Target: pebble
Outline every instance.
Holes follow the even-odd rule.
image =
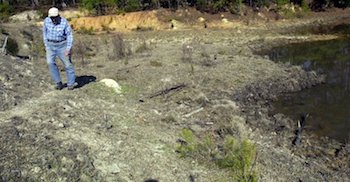
[[[39,173],[41,170],[41,168],[39,167],[34,167],[32,171],[34,173]]]
[[[109,166],[109,170],[112,174],[116,174],[120,172],[120,169],[118,165],[117,164],[113,164]]]
[[[78,161],[83,162],[85,158],[83,155],[79,154],[78,154],[76,158]]]

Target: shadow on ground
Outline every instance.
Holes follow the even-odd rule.
[[[96,77],[94,76],[90,76],[92,75],[88,76],[84,75],[85,76],[78,76],[76,79],[76,81],[78,85],[77,84],[76,88],[80,88],[92,82],[95,82],[96,81]]]

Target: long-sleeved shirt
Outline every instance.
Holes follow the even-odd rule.
[[[47,17],[46,17],[44,21],[43,32],[43,37],[45,46],[47,46],[47,44],[49,40],[54,41],[60,41],[67,40],[67,46],[66,50],[70,50],[72,48],[73,40],[72,30],[68,22],[65,18],[61,17],[61,19],[60,24],[56,25],[52,22],[51,18]]]

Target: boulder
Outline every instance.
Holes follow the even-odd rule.
[[[102,79],[100,82],[105,84],[106,86],[111,88],[118,94],[122,93],[121,92],[121,88],[120,86],[115,80],[106,78],[107,79]]]

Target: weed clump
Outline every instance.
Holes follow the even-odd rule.
[[[13,11],[13,9],[8,2],[4,1],[6,2],[0,4],[0,22],[3,22],[8,20]]]
[[[196,138],[192,132],[191,130],[187,129],[183,129],[180,135],[181,139],[178,140],[179,144],[176,151],[180,154],[181,157],[187,157],[194,156],[195,152],[195,151],[198,147],[198,143]]]
[[[257,177],[256,173],[253,169],[256,157],[256,146],[247,140],[243,140],[242,142],[238,142],[232,137],[226,137],[223,147],[223,153],[221,154],[219,159],[217,159],[216,163],[219,167],[224,168],[228,168],[232,170],[234,179],[237,181],[247,182],[250,181],[250,182],[257,181]]]
[[[93,27],[88,28],[84,27],[82,27],[78,30],[77,31],[77,32],[82,34],[93,35],[94,34],[94,30]]]
[[[256,153],[256,145],[247,140],[238,141],[231,136],[226,137],[221,145],[216,145],[216,142],[212,136],[206,135],[202,140],[195,136],[192,131],[188,129],[184,129],[180,134],[181,139],[178,140],[178,144],[176,148],[177,153],[179,153],[180,157],[189,157],[201,162],[214,162],[218,167],[228,169],[231,171],[231,177],[233,181],[250,182],[257,181],[257,175],[254,169],[257,154]],[[221,141],[216,141],[219,143]]]
[[[162,65],[162,63],[154,60],[151,60],[150,63],[151,66],[156,67],[161,67]]]

